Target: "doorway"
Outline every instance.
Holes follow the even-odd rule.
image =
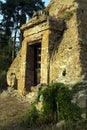
[[[41,70],[41,43],[37,43],[39,44],[35,44],[34,47],[34,86],[35,86],[39,84],[40,84]]]
[[[31,43],[29,43],[27,47],[27,51],[26,62],[27,60],[26,69],[26,80],[25,78],[26,81],[25,82],[26,86],[29,86],[29,90],[31,86],[38,86],[36,85],[40,84],[41,80],[40,82],[41,74],[41,42],[36,42],[34,43],[29,44]]]

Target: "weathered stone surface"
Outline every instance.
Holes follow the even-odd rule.
[[[35,58],[34,58],[36,54],[34,50],[38,43],[41,47],[41,58],[40,63],[41,61],[40,72],[40,83],[48,83],[53,81],[62,82],[69,84],[72,84],[78,82],[87,82],[87,12],[87,2],[84,0],[55,0],[51,0],[50,4],[49,5],[45,10],[46,11],[42,11],[35,13],[28,23],[22,26],[21,28],[24,32],[24,39],[23,41],[21,50],[17,57],[12,64],[8,71],[7,76],[8,85],[15,87],[15,79],[17,79],[17,89],[22,93],[27,90],[31,91],[31,86],[34,86],[35,74]]]
[[[37,110],[40,111],[42,110],[42,102],[39,102],[35,105]]]
[[[52,57],[50,63],[50,80],[56,81],[61,82],[59,81],[66,83],[74,83],[86,80],[87,74],[86,60],[87,56],[86,38],[87,28],[86,23],[87,19],[86,14],[86,9],[87,3],[85,0],[82,2],[83,1],[65,0],[52,0],[50,4],[51,4],[49,9],[50,15],[57,18],[58,17],[62,18],[60,16],[70,11],[75,10],[75,11],[72,16],[69,20],[65,19],[66,23],[66,28],[67,28],[64,33],[62,37],[59,42],[55,42],[56,44],[55,49],[53,52]],[[64,76],[63,74],[64,70],[66,70],[66,74]],[[84,23],[83,21],[82,19],[84,19]],[[83,44],[85,45],[81,45],[81,43]],[[51,42],[53,40],[52,38]],[[56,6],[57,8],[54,7]]]
[[[11,95],[8,93],[6,92],[8,91],[3,91],[0,95],[0,98],[5,98]]]
[[[20,74],[21,64],[20,60],[21,62],[21,49],[19,53],[11,65],[7,73],[7,82],[9,86],[13,87],[17,87],[15,83],[16,81],[16,79],[20,79]]]
[[[28,103],[33,103],[34,102],[38,95],[38,93],[36,92],[30,92],[30,93],[26,95],[26,99],[30,102]]]
[[[77,104],[79,107],[87,109],[87,90],[85,89],[81,91],[80,91],[74,95],[72,102]]]

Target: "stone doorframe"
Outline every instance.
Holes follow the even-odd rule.
[[[16,79],[17,77],[18,85],[17,87],[20,93],[22,93],[24,91],[28,90],[30,91],[34,81],[33,71],[31,72],[29,72],[33,69],[32,67],[32,63],[34,56],[33,58],[32,50],[31,48],[32,44],[37,44],[39,41],[41,44],[41,76],[40,83],[49,83],[50,81],[50,74],[51,76],[50,69],[50,61],[51,57],[55,44],[55,43],[58,39],[58,37],[60,37],[62,30],[63,32],[64,26],[64,22],[62,21],[51,17],[44,12],[41,13],[41,14],[37,12],[29,21],[29,22],[21,27],[21,29],[23,33],[24,40],[23,40],[21,49],[19,53],[13,62],[8,71],[7,76],[7,81],[9,85],[10,83],[10,79],[11,73],[15,73]],[[32,53],[32,58],[31,56]]]
[[[22,26],[21,29],[24,33],[22,34],[24,34],[24,38],[22,46],[22,49],[24,45],[25,50],[26,48],[25,53],[26,58],[25,61],[26,62],[25,69],[25,79],[22,80],[25,80],[24,88],[27,88],[25,89],[30,90],[31,86],[35,85],[34,84],[34,78],[33,67],[31,66],[34,66],[32,62],[34,57],[33,57],[31,45],[36,44],[39,42],[41,43],[41,76],[40,83],[49,83],[50,81],[50,56],[52,51],[54,47],[54,41],[57,40],[59,35],[60,35],[61,31],[62,29],[63,31],[64,25],[63,27],[64,22],[60,20],[51,18],[50,16],[44,13],[43,12],[40,16],[40,13],[37,17],[37,15],[33,16],[31,20],[30,19],[29,23]],[[32,53],[32,58],[31,56]]]
[[[34,49],[34,46],[36,46],[36,44],[40,43],[41,45],[41,68],[40,72],[41,70],[40,75],[40,83],[47,83],[48,77],[47,78],[48,74],[48,57],[49,53],[48,51],[49,39],[48,41],[49,37],[49,31],[47,30],[45,30],[42,37],[38,37],[41,38],[33,41],[28,41],[26,45],[27,45],[26,58],[26,62],[25,77],[26,77],[25,80],[25,85],[26,89],[30,90],[30,87],[33,86],[34,86],[34,51],[33,53]],[[33,39],[35,36],[36,35],[33,35]]]

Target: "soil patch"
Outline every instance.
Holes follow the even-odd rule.
[[[20,98],[18,100],[18,97],[9,95],[8,92],[4,91],[4,92],[0,94],[0,130],[17,130],[18,127],[18,130],[20,130],[19,127],[20,122],[23,117],[25,113],[30,107],[31,106],[29,102],[25,100],[23,101],[23,97],[21,98],[22,100],[19,100]],[[21,129],[23,130],[22,127]]]

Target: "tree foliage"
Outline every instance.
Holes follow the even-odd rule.
[[[2,28],[0,28],[0,82],[1,80],[0,85],[0,89],[5,88],[6,88],[6,84],[7,86],[6,81],[6,71],[7,71],[9,66],[11,63],[11,46],[9,45],[8,38],[5,34],[4,29]]]
[[[18,24],[19,23],[18,27],[19,26],[20,26],[25,23],[26,23],[27,16],[27,14],[30,18],[34,12],[35,11],[39,10],[43,8],[44,8],[44,3],[40,0],[30,0],[32,1],[28,0],[24,1],[26,0],[13,0],[15,1],[10,0],[6,0],[6,1],[5,3],[1,3],[1,10],[3,17],[4,24],[8,24],[8,26],[14,26],[14,24]]]
[[[33,13],[36,11],[44,8],[44,2],[42,2],[42,0],[17,0],[11,1],[13,0],[5,0],[4,4],[3,2],[0,3],[1,7],[0,8],[0,12],[2,15],[3,16],[2,21],[0,24],[2,25],[5,30],[5,35],[9,37],[13,37],[11,38],[13,42],[12,41],[13,45],[12,48],[15,53],[15,47],[21,44],[20,41],[23,41],[21,40],[22,38],[22,34],[21,36],[20,28],[22,25],[22,24],[26,23],[27,20],[31,17],[32,17]],[[16,55],[14,54],[13,54],[14,56]]]
[[[1,16],[0,21],[0,75],[2,78],[2,73],[5,72],[5,74],[8,68],[11,63],[11,62],[15,57],[16,51],[17,53],[18,47],[19,49],[21,44],[22,38],[22,33],[20,32],[20,28],[23,23],[24,25],[31,16],[32,18],[33,13],[36,11],[44,8],[44,2],[41,1],[43,0],[4,0],[4,3],[3,0],[1,0],[0,3],[0,18]]]
[[[9,45],[8,38],[5,34],[4,30],[2,29],[0,29],[0,75],[4,72],[6,72],[9,66],[10,63],[11,65],[11,46]]]

